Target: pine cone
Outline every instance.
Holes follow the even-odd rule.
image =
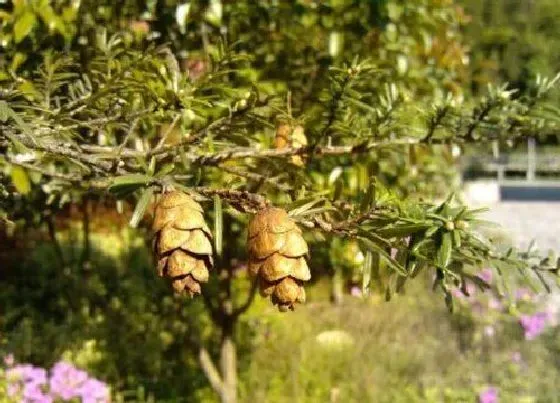
[[[258,212],[249,224],[248,233],[249,273],[254,276],[258,276],[259,280],[260,291],[263,296],[270,296],[273,303],[282,311],[293,310],[295,302],[305,302],[305,291],[302,283],[312,278],[304,256],[309,252],[307,244],[301,235],[301,231],[294,222],[283,209],[270,207]]]
[[[303,126],[300,125],[293,127],[287,123],[282,122],[278,125],[274,141],[275,148],[280,149],[289,147],[296,148],[302,148],[308,145],[307,139],[305,135]],[[294,155],[290,157],[290,161],[295,165],[300,166],[304,166],[304,158],[300,155]]]
[[[274,142],[274,148],[280,149],[287,148],[290,144],[290,136],[292,131],[292,127],[288,124],[283,122],[278,125],[276,131]]]
[[[211,232],[204,219],[202,207],[185,193],[174,191],[164,194],[155,208],[155,214],[153,224],[153,229],[155,233],[154,250],[158,261],[157,268],[159,276],[171,278],[173,290],[179,293],[186,293],[191,296],[201,293],[201,282],[208,282],[209,270],[213,264],[212,255]]]

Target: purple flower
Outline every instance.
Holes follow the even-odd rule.
[[[24,385],[23,393],[22,397],[23,397],[22,403],[53,403],[53,398],[47,394],[45,394],[41,386],[41,385],[30,383]]]
[[[485,268],[478,273],[477,276],[478,277],[485,282],[485,283],[490,284],[492,283],[493,275],[492,269],[488,268]]]
[[[82,403],[106,403],[110,401],[109,395],[110,397],[109,389],[106,384],[95,379],[89,379],[85,382],[84,382],[78,390],[79,395],[82,399]]]
[[[53,399],[44,392],[47,382],[47,374],[46,370],[27,364],[20,364],[14,366],[6,371],[8,382],[8,395],[12,397],[21,396],[21,402],[26,403],[52,403]]]
[[[464,298],[465,296],[461,291],[459,288],[454,288],[451,291],[451,295],[452,293],[453,297],[460,299]]]
[[[109,387],[104,383],[96,379],[89,377],[87,373],[66,362],[57,362],[51,370],[49,378],[46,370],[29,364],[18,364],[6,369],[6,378],[8,382],[7,389],[7,395],[24,403],[51,403],[55,401],[67,401],[79,399],[80,403],[110,403],[110,394]]]
[[[78,391],[82,384],[88,380],[88,376],[86,372],[78,369],[71,364],[64,362],[58,362],[53,367],[51,371],[50,386],[51,393],[65,400],[68,400],[80,396]]]
[[[39,385],[46,384],[47,380],[47,371],[41,368],[35,367],[29,364],[19,364],[14,366],[6,371],[7,378],[11,380],[20,381],[24,383],[34,384]]]
[[[527,340],[533,340],[542,333],[545,329],[547,324],[548,316],[547,312],[539,312],[533,315],[522,315],[519,320],[520,323],[524,330],[524,335]]]
[[[498,392],[497,388],[493,387],[488,387],[479,393],[479,403],[498,403],[499,399],[498,398]]]

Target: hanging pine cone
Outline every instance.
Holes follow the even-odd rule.
[[[158,275],[171,278],[173,289],[178,293],[185,293],[191,296],[201,293],[201,283],[208,281],[209,271],[213,264],[212,257],[211,232],[204,219],[202,207],[185,193],[175,191],[164,194],[156,206],[153,227],[155,233],[154,250],[158,261],[157,266]]]
[[[283,209],[270,207],[258,212],[249,224],[248,233],[249,273],[254,276],[258,276],[260,291],[263,296],[270,296],[273,303],[282,311],[293,310],[295,302],[305,302],[305,291],[302,283],[312,278],[304,256],[309,252],[307,244],[301,235],[301,231],[294,222]]]
[[[282,122],[277,127],[274,142],[275,148],[280,149],[289,147],[296,148],[302,148],[308,145],[303,126],[299,125],[292,127],[289,123]],[[290,157],[290,161],[295,165],[300,166],[304,166],[304,158],[300,155],[294,155]]]

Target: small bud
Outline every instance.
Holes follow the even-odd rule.
[[[236,105],[237,107],[237,109],[245,109],[247,106],[247,101],[246,99],[242,99],[238,101]]]

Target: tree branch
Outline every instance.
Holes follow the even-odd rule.
[[[225,200],[234,207],[239,210],[246,212],[255,212],[266,207],[272,203],[270,201],[261,195],[244,191],[225,189],[213,189],[205,187],[196,187],[191,189],[198,194],[208,197],[216,195]]]
[[[213,389],[221,396],[224,392],[224,386],[223,381],[220,375],[207,350],[203,347],[201,347],[199,353],[199,361],[202,368]]]
[[[232,312],[232,316],[234,320],[239,316],[245,312],[247,311],[247,310],[251,305],[255,297],[258,287],[258,282],[255,278],[252,282],[249,294],[246,300],[242,305],[238,307]]]

